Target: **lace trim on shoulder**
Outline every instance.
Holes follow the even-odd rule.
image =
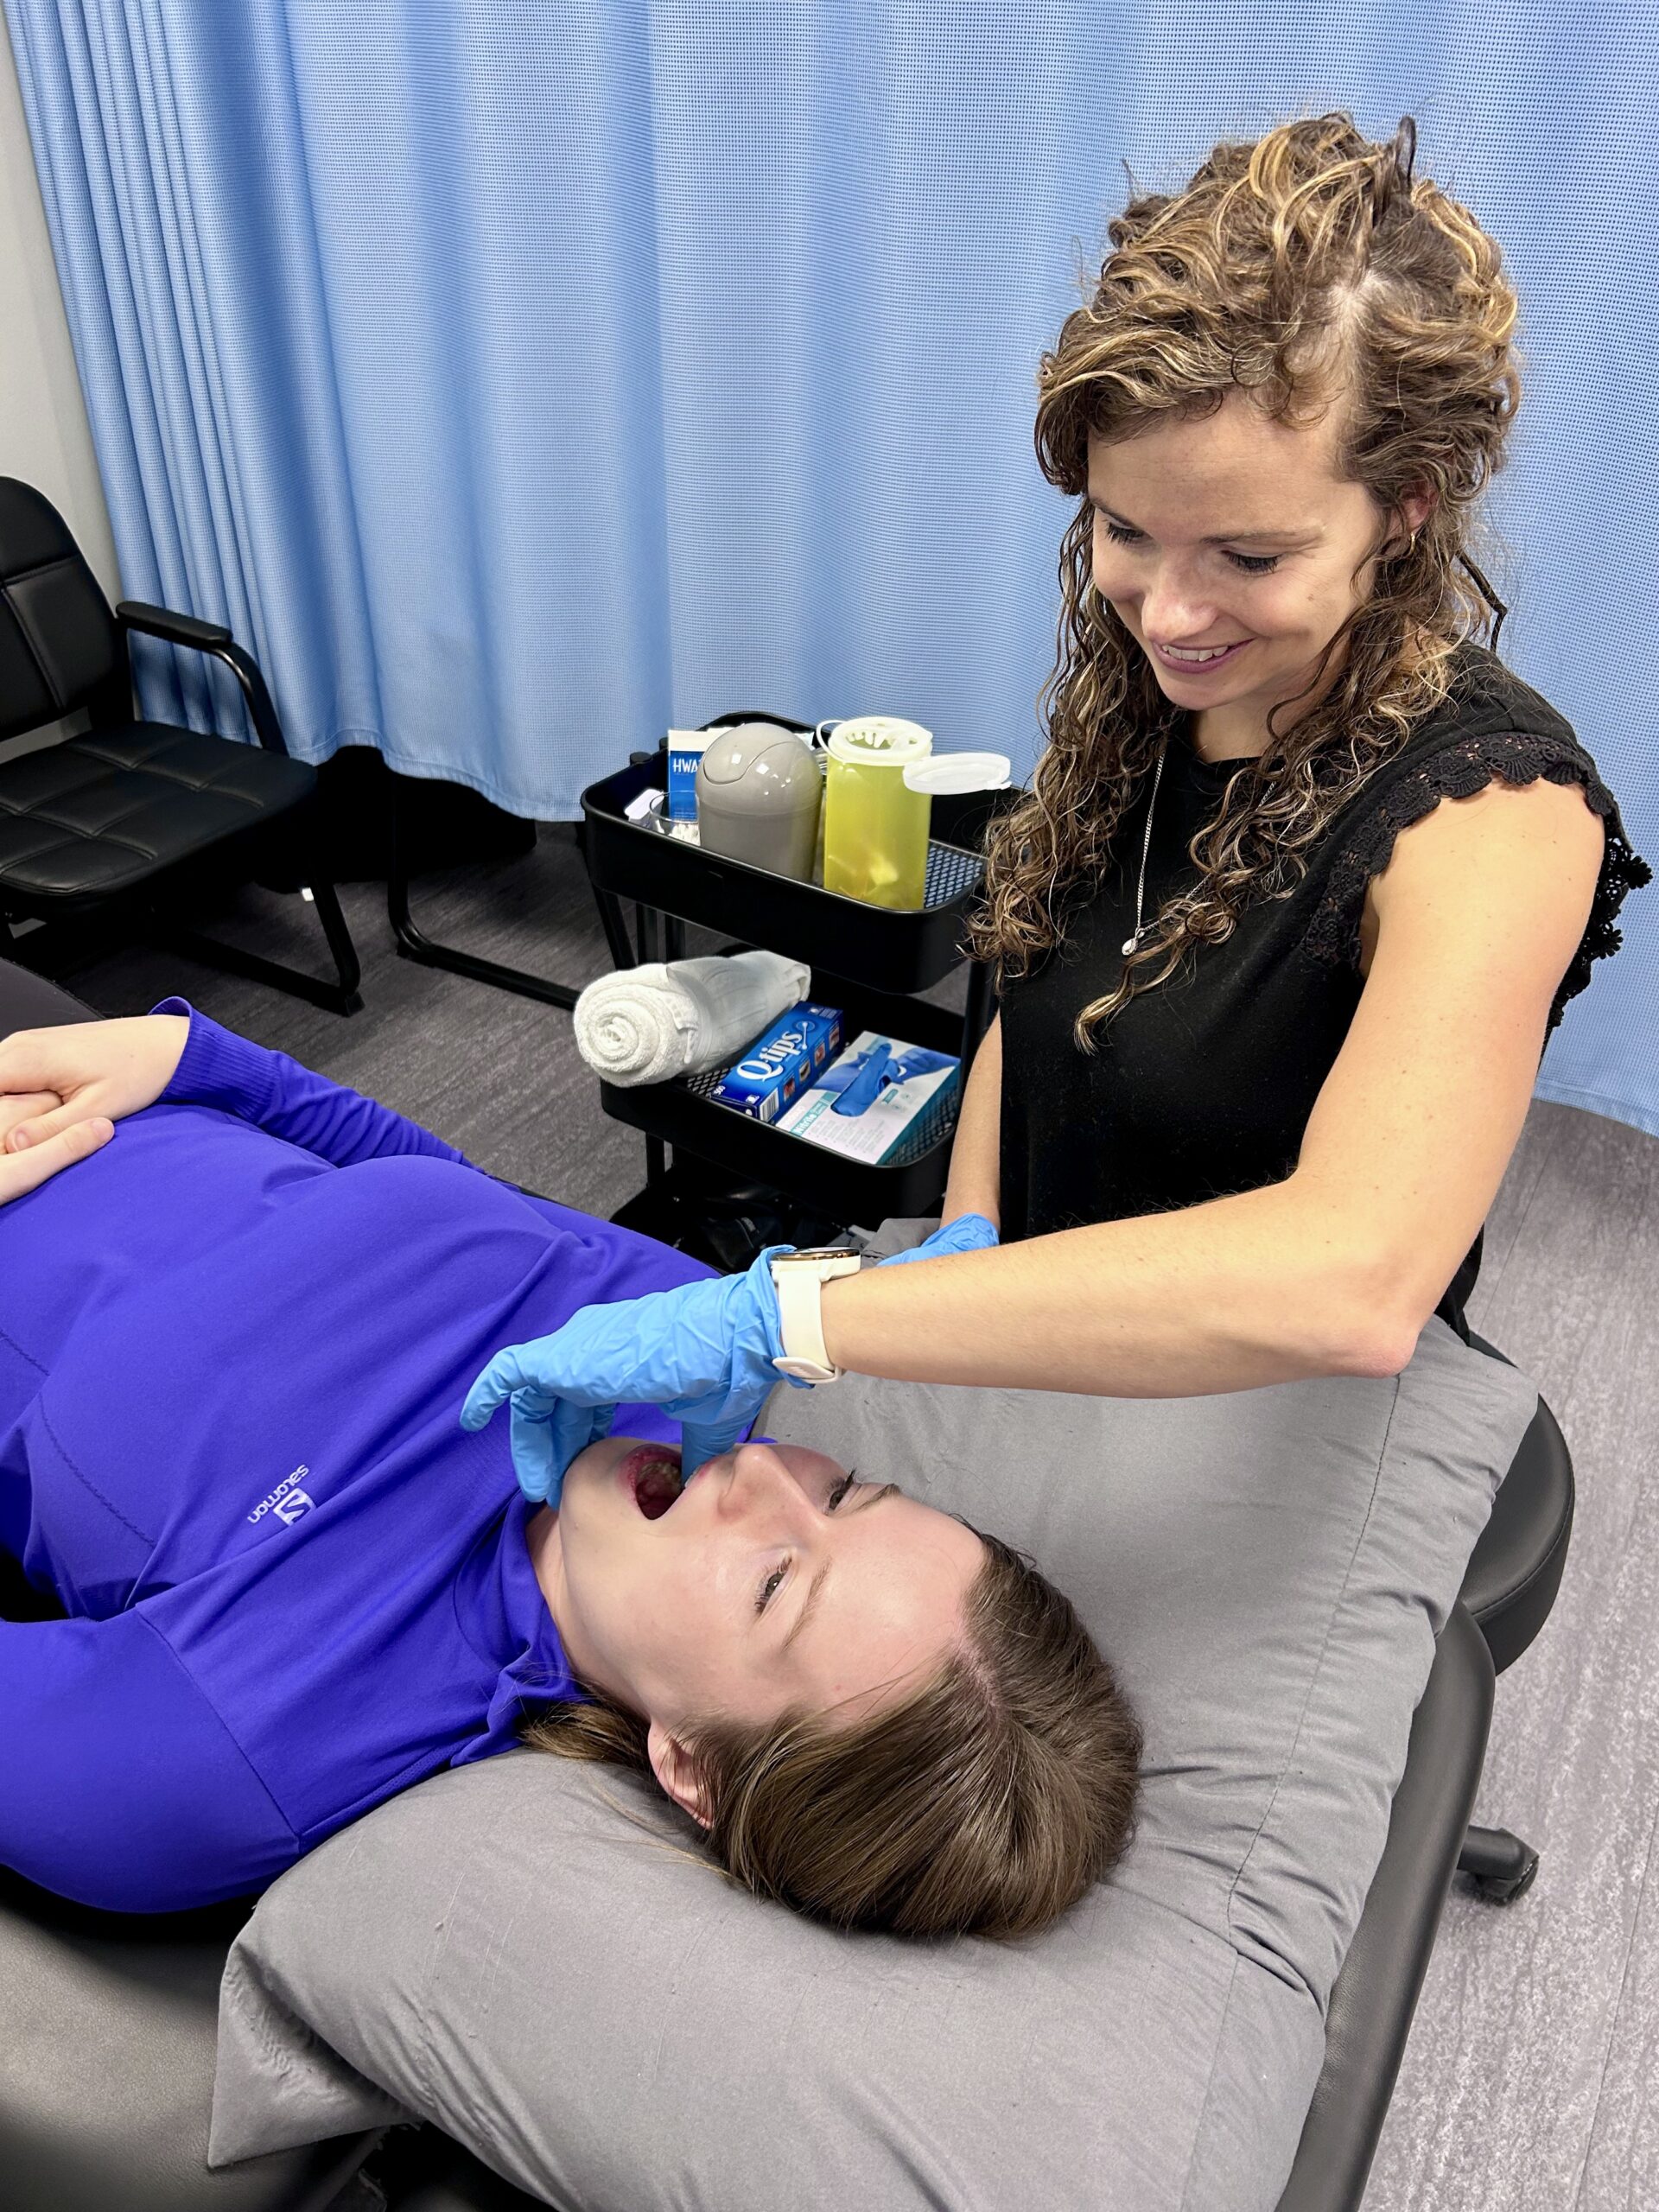
[[[1431,811],[1442,798],[1470,796],[1486,786],[1496,774],[1512,785],[1529,784],[1541,776],[1555,784],[1582,783],[1586,804],[1606,824],[1605,849],[1592,906],[1582,939],[1553,1002],[1545,1038],[1559,1025],[1566,1004],[1589,982],[1593,962],[1617,950],[1624,939],[1615,920],[1627,892],[1651,881],[1652,869],[1627,843],[1614,798],[1600,779],[1588,753],[1567,739],[1518,732],[1473,735],[1455,741],[1390,785],[1334,864],[1325,895],[1315,912],[1304,940],[1304,950],[1321,963],[1357,969],[1365,885],[1387,867],[1397,835]]]

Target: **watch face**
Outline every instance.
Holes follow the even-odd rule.
[[[801,1249],[789,1254],[777,1255],[773,1264],[791,1264],[798,1262],[814,1262],[826,1260],[855,1258],[860,1255],[847,1247]]]

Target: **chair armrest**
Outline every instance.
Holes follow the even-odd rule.
[[[122,601],[115,609],[118,620],[127,626],[167,640],[205,651],[232,643],[232,632],[224,626],[210,623],[148,603]]]
[[[237,677],[261,747],[286,756],[288,750],[268,688],[255,660],[235,642],[230,629],[147,603],[122,601],[114,610],[123,631],[134,631],[200,652],[226,664]]]

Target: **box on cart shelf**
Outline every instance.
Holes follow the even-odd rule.
[[[955,1055],[912,1045],[867,1028],[782,1114],[778,1125],[784,1132],[866,1165],[882,1166],[906,1151],[941,1140],[955,1124],[960,1063]]]

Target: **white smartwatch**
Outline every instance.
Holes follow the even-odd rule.
[[[784,1354],[772,1363],[779,1374],[797,1380],[817,1384],[837,1380],[845,1371],[830,1362],[823,1334],[821,1308],[822,1285],[825,1281],[859,1271],[862,1262],[859,1253],[836,1249],[801,1250],[774,1255],[769,1264],[778,1298]]]

